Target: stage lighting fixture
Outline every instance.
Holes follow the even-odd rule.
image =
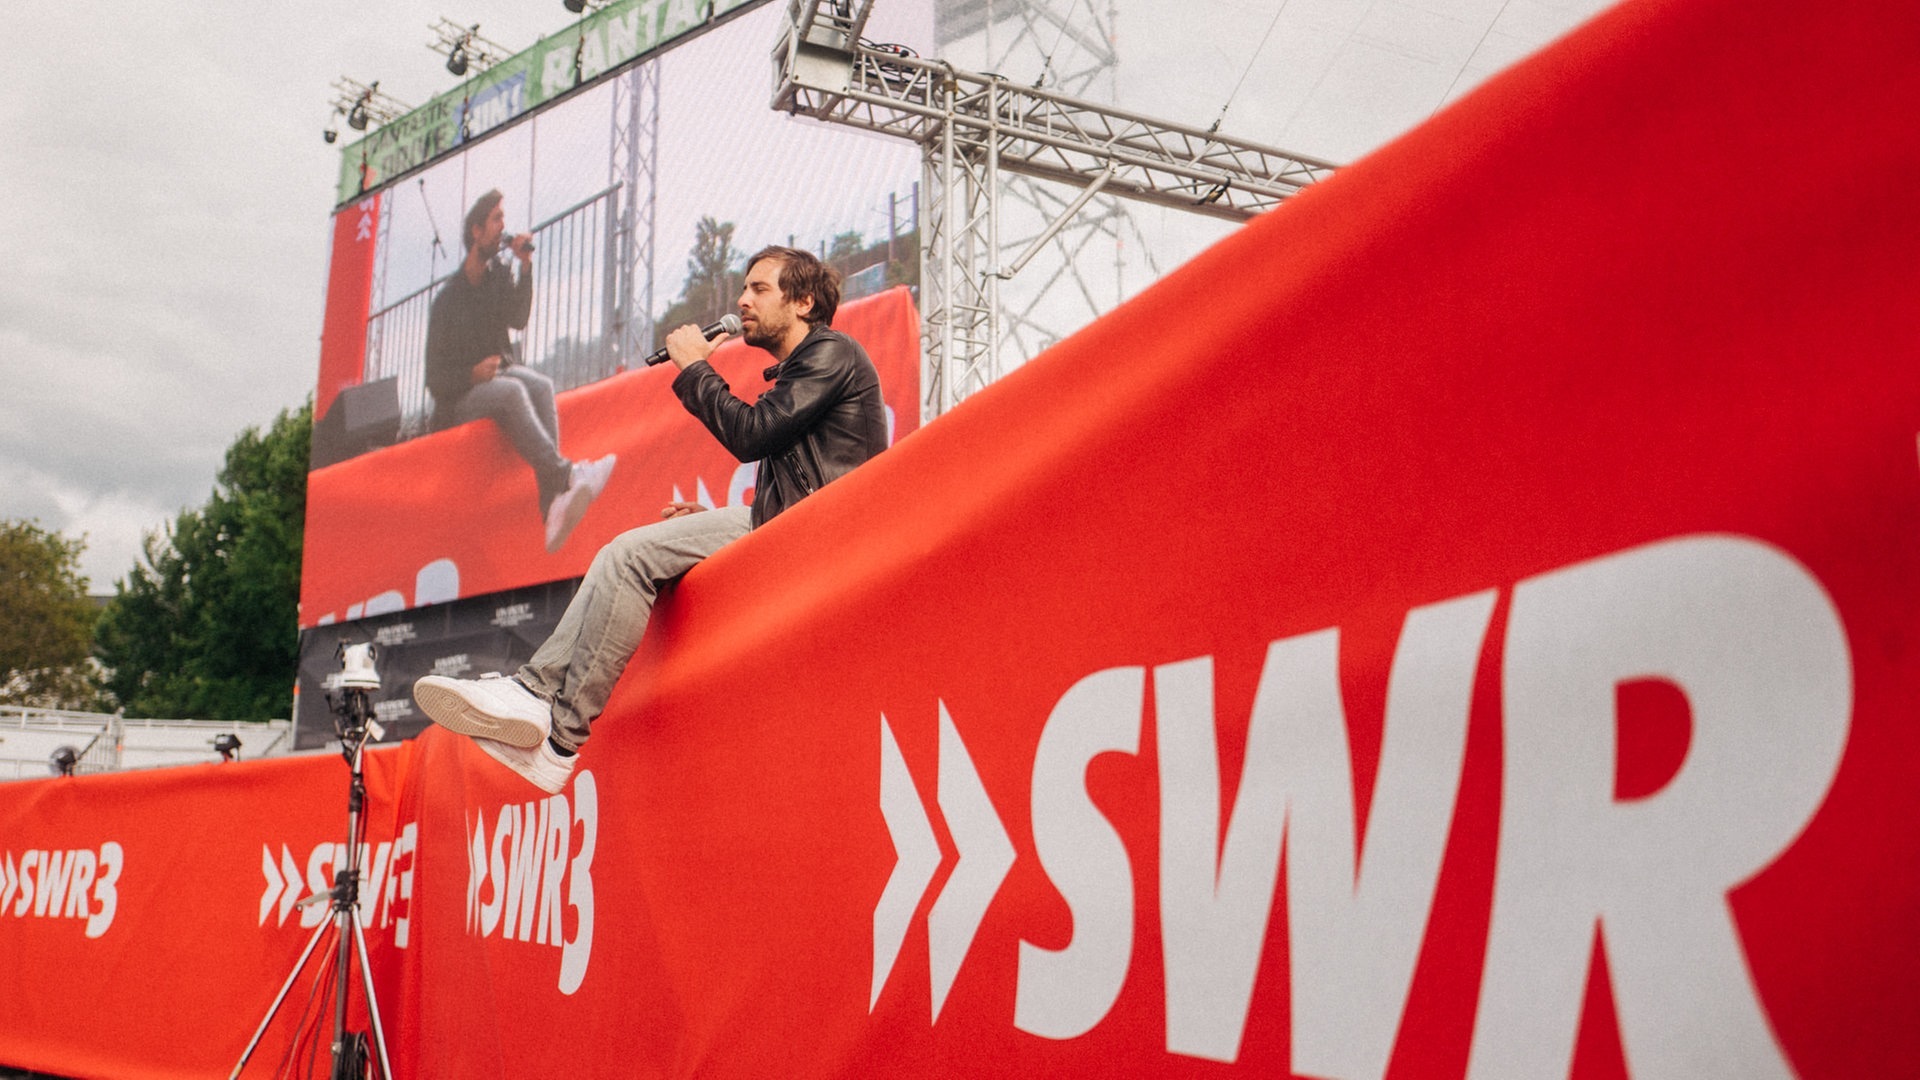
[[[59,776],[73,776],[79,757],[79,753],[74,747],[63,745],[55,750],[50,757],[49,762],[50,769],[53,774]]]
[[[444,65],[447,71],[459,79],[485,72],[515,51],[488,39],[480,34],[480,24],[461,25],[443,16],[428,28],[436,38],[427,47],[445,56]]]
[[[323,130],[323,137],[325,142],[331,144],[336,142],[338,137],[338,131],[330,126]]]
[[[583,12],[587,5],[587,0],[562,0],[564,6],[570,13],[579,14]]]
[[[413,107],[380,92],[378,81],[364,84],[343,76],[332,83],[335,94],[332,103],[333,113],[327,130],[334,130],[337,121],[344,117],[347,127],[354,131],[363,132],[374,126],[388,123],[411,111]],[[335,141],[339,133],[336,129],[329,142]]]
[[[241,740],[233,733],[224,733],[215,737],[212,744],[213,748],[220,756],[224,762],[230,762],[236,760],[242,745]]]

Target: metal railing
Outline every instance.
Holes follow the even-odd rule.
[[[613,347],[617,300],[615,247],[620,184],[615,184],[534,226],[534,297],[529,323],[516,342],[517,360],[549,376],[559,391],[581,386],[618,372],[624,363]],[[450,273],[374,312],[368,319],[364,382],[397,375],[404,438],[425,432],[431,403],[425,384],[426,345],[431,302]]]
[[[291,721],[239,722],[150,719],[129,720],[117,715],[0,705],[0,780],[44,777],[52,774],[51,754],[63,746],[76,751],[75,775],[115,772],[123,769],[218,761],[212,742],[220,734],[233,734],[242,740],[241,756],[248,759],[280,755],[292,750]]]

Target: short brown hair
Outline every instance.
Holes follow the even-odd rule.
[[[777,283],[789,303],[810,297],[813,302],[812,309],[802,318],[811,325],[830,325],[840,299],[840,273],[807,250],[781,246],[768,246],[750,257],[746,268],[749,273],[758,262],[768,258],[779,259],[782,264]]]
[[[503,196],[500,190],[492,189],[480,196],[474,203],[466,215],[463,237],[464,247],[470,250],[473,246],[475,230],[484,227],[488,217],[494,208],[502,202]]]

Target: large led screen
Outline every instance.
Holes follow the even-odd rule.
[[[897,438],[918,426],[918,313],[918,146],[771,111],[770,57],[784,24],[785,7],[767,3],[500,129],[336,212],[316,411],[315,468],[310,478],[301,626],[314,627],[578,577],[601,544],[682,498],[726,506],[751,499],[752,465],[734,461],[682,408],[668,388],[672,367],[648,368],[643,361],[673,325],[710,322],[731,309],[747,254],[771,243],[820,252],[846,275],[844,298],[835,326],[861,340],[879,367]],[[533,249],[524,329],[513,330],[505,364],[538,373],[555,386],[559,453],[579,463],[615,458],[606,488],[564,543],[550,552],[536,473],[494,421],[436,416],[426,374],[433,337],[460,329],[451,317],[434,326],[433,304],[466,256],[467,218],[490,192],[497,192],[506,234],[530,233]],[[768,355],[735,342],[716,353],[715,365],[749,401],[759,392]]]

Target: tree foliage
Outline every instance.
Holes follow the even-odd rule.
[[[78,562],[85,544],[44,530],[31,521],[0,521],[0,702],[48,708],[92,708],[98,705],[98,690],[89,661],[89,648],[95,615]]]
[[[867,248],[863,235],[857,231],[848,231],[836,235],[832,240],[825,261],[837,264],[847,262],[861,255]]]
[[[663,344],[666,334],[676,327],[689,323],[705,325],[732,309],[744,281],[744,253],[732,245],[735,225],[703,215],[697,222],[695,240],[687,259],[687,276],[681,297],[668,307],[656,324],[656,345]]]
[[[280,414],[265,433],[250,427],[229,447],[214,490],[204,507],[184,510],[166,530],[146,535],[144,557],[119,584],[96,629],[96,653],[109,670],[107,686],[131,716],[250,720],[290,716],[297,659],[297,611],[312,415],[311,404]]]

